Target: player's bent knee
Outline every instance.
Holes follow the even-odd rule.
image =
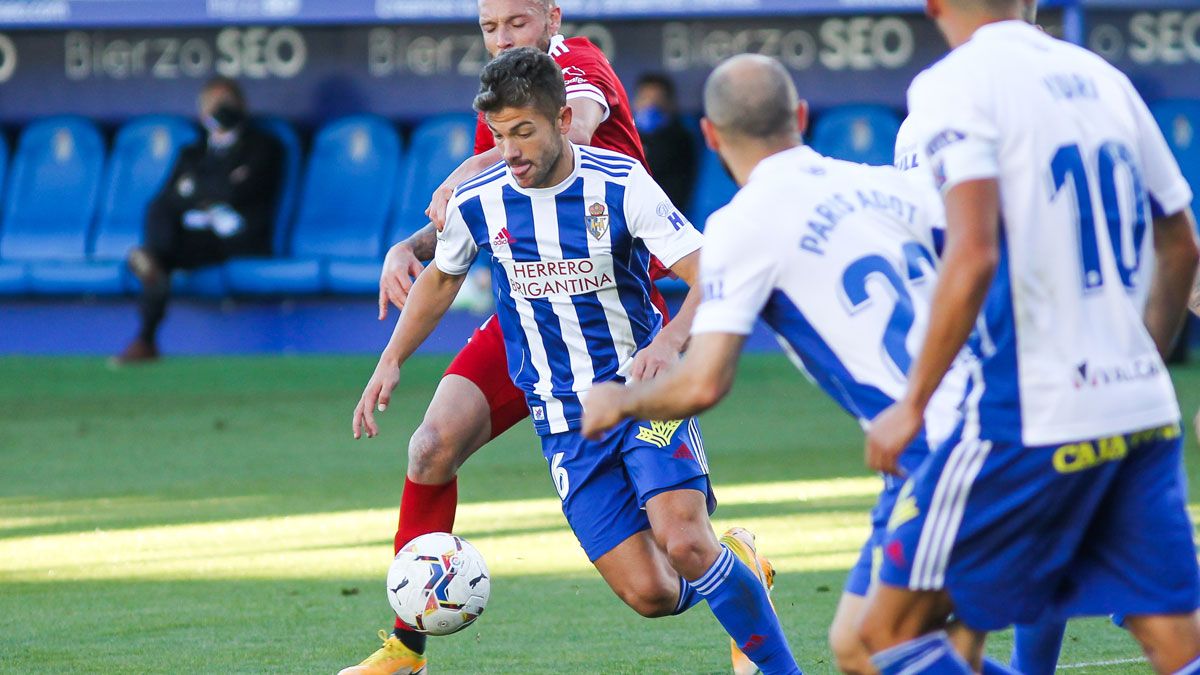
[[[616,590],[619,598],[640,615],[647,618],[656,618],[672,615],[678,602],[678,585],[670,586],[659,583],[654,583],[649,579],[642,582],[630,584]]]
[[[870,660],[870,653],[852,627],[843,627],[835,625],[831,627],[829,635],[829,644],[835,659],[836,666],[840,672],[850,675],[872,675],[876,671]]]
[[[1200,619],[1194,614],[1147,616],[1126,616],[1125,625],[1139,642],[1152,665],[1158,672],[1175,672],[1200,657]]]
[[[900,626],[889,618],[874,612],[868,611],[859,622],[856,634],[858,639],[869,653],[874,653],[903,642],[906,639],[900,636]]]
[[[446,482],[452,478],[457,470],[459,451],[446,441],[446,437],[435,424],[422,423],[411,437],[408,450],[408,476],[417,482],[436,484]]]
[[[691,536],[685,532],[668,537],[664,544],[669,562],[674,570],[686,579],[696,579],[704,575],[715,559],[719,554],[719,549],[714,546],[710,540],[700,536]]]

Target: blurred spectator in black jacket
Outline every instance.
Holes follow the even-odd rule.
[[[697,160],[696,139],[686,128],[678,112],[674,84],[667,76],[656,73],[647,73],[637,81],[633,105],[635,122],[649,163],[648,169],[675,205],[682,209],[688,208],[696,172]]]
[[[200,121],[206,133],[200,141],[183,149],[165,185],[147,208],[143,244],[131,251],[127,263],[143,285],[140,298],[141,328],[138,335],[116,359],[120,363],[154,360],[158,355],[156,332],[165,314],[172,271],[217,264],[236,256],[269,256],[272,249],[272,222],[282,174],[282,148],[275,139],[250,124],[245,98],[236,81],[216,77],[205,84],[198,101]]]

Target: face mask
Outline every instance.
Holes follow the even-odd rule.
[[[216,108],[211,116],[214,122],[223,130],[230,130],[235,128],[241,124],[245,118],[245,114],[240,108],[228,103],[221,103]]]
[[[653,133],[665,125],[667,121],[667,115],[663,110],[656,106],[649,106],[635,112],[635,123],[639,131],[646,133]]]

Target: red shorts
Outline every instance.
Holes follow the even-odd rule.
[[[465,378],[477,386],[484,394],[491,412],[491,435],[489,440],[497,437],[530,415],[524,393],[512,382],[508,369],[503,334],[496,316],[492,315],[478,328],[447,368],[444,375],[457,375]],[[651,286],[651,300],[663,315],[665,322],[669,317],[665,301],[655,286]],[[658,279],[669,273],[652,257],[651,279]]]
[[[445,371],[445,375],[456,375],[466,378],[480,389],[488,402],[491,413],[491,438],[494,439],[530,415],[524,393],[515,386],[508,371],[503,335],[497,317],[493,314],[475,331],[464,348],[460,351]]]

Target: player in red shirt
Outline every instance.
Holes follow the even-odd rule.
[[[420,534],[452,530],[457,504],[456,471],[475,451],[529,415],[525,397],[510,380],[499,322],[492,317],[483,323],[448,368],[426,412],[425,418],[410,440],[408,467],[394,542],[395,551]],[[586,38],[558,36],[562,13],[553,0],[481,0],[479,21],[487,50],[493,55],[516,47],[537,47],[549,52],[564,73],[568,105],[572,108],[571,142],[618,151],[646,163],[626,92],[603,53]],[[456,187],[501,159],[490,131],[480,118],[476,134],[475,154],[452,173],[435,193],[427,212],[432,222],[405,241],[393,246],[385,259],[379,299],[379,319],[386,319],[388,302],[402,308],[414,278],[424,269],[420,261],[433,258],[437,231],[444,223],[446,206]],[[424,638],[397,621],[394,633],[385,638],[384,646],[357,666],[343,670],[340,675],[374,675],[421,672],[425,669]],[[675,321],[663,329],[651,345],[636,355],[631,375],[635,379],[652,377],[675,361],[685,342],[698,297],[689,296]],[[637,598],[639,579],[608,580],[622,598]],[[734,649],[735,669],[753,673],[754,664]],[[378,410],[385,410],[394,382],[383,385]],[[370,409],[365,412],[367,436],[379,433]],[[655,304],[665,311],[662,299],[654,290]],[[659,264],[658,277],[666,273]]]

